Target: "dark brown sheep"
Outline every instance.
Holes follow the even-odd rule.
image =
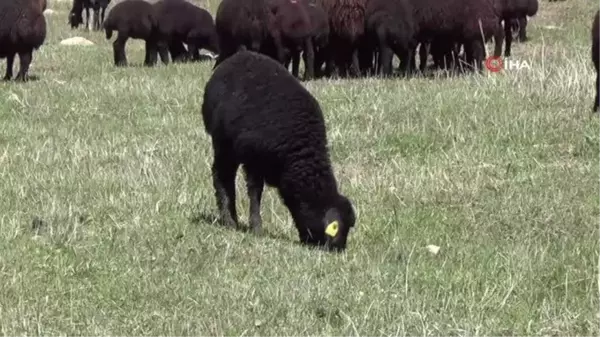
[[[15,57],[18,53],[20,62],[20,69],[15,79],[21,81],[28,81],[28,72],[32,59],[33,51],[38,49],[44,43],[46,36],[46,22],[43,12],[46,8],[46,0],[0,0],[0,11],[2,18],[0,21],[0,58],[6,58],[7,62],[6,73],[3,80],[10,80],[13,76],[13,65]]]
[[[288,56],[282,61],[288,65],[288,60],[291,56],[292,62],[292,74],[298,78],[300,53],[302,52],[304,57],[305,71],[304,80],[311,80],[314,76],[314,46],[313,41],[314,31],[309,10],[309,5],[308,0],[270,0],[269,4],[272,17],[272,25],[270,28],[270,35],[273,39],[273,46],[276,50],[264,53],[279,58],[281,54]]]
[[[68,21],[72,28],[76,28],[83,23],[83,9],[86,13],[86,28],[90,29],[90,9],[94,10],[93,11],[93,18],[92,25],[94,30],[100,30],[102,26],[103,22],[105,18],[105,12],[111,0],[73,0],[72,8],[69,14]]]
[[[330,25],[330,48],[331,56],[342,76],[360,76],[361,69],[370,68],[369,60],[372,60],[372,51],[368,46],[365,31],[365,19],[367,0],[324,0],[325,7],[329,8],[328,13]],[[369,55],[366,59],[362,55]],[[368,63],[363,63],[365,59]]]
[[[504,23],[505,47],[504,55],[508,58],[511,54],[511,49],[513,37],[513,31],[518,31],[520,41],[523,42],[527,41],[526,26],[527,28],[527,17],[532,17],[538,12],[538,0],[495,0],[495,7],[501,18]]]
[[[599,87],[600,89],[600,52],[599,48],[600,30],[599,11],[597,11],[593,21],[591,32],[592,40],[592,59],[596,72],[596,84],[595,86],[596,94],[593,107],[593,111],[597,112],[600,104]]]
[[[416,44],[414,39],[415,27],[413,19],[412,7],[407,0],[371,0],[367,3],[366,14],[366,26],[368,39],[374,43],[373,49],[378,53],[377,70],[378,74],[387,76],[392,74],[392,63],[393,55],[396,54],[401,61],[401,69],[404,74],[408,73],[413,50]]]
[[[216,67],[223,61],[235,53],[239,50],[249,50],[257,52],[264,48],[263,44],[268,40],[269,36],[270,15],[268,11],[268,5],[266,0],[223,0],[219,5],[216,16],[215,21],[220,50],[215,66]]]
[[[168,51],[171,50],[171,55],[174,60],[188,60],[199,61],[201,58],[199,52],[200,49],[206,49],[213,53],[218,54],[219,50],[218,40],[214,21],[209,12],[184,0],[162,0],[154,4],[154,9],[156,14],[158,31],[157,35],[159,50],[162,60],[168,60]],[[181,49],[182,43],[187,44],[187,52]]]
[[[496,10],[493,0],[408,0],[412,3],[418,42],[427,43],[435,39],[443,40],[448,42],[442,46],[440,53],[446,55],[452,53],[451,49],[456,42],[464,46],[467,63],[475,69],[482,71],[485,54],[485,42],[493,37],[495,42],[494,56],[501,56],[504,36],[499,14]],[[425,65],[423,61],[420,70],[424,70]]]

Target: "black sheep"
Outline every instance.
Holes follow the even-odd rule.
[[[7,62],[6,73],[3,80],[10,80],[13,76],[13,65],[15,57],[18,53],[20,62],[20,69],[15,79],[21,81],[28,81],[28,72],[32,59],[33,51],[38,49],[44,43],[46,36],[46,22],[43,12],[46,8],[46,0],[0,0],[0,11],[2,18],[0,21],[0,58],[6,58]]]
[[[596,72],[596,83],[595,87],[596,91],[596,94],[594,102],[593,111],[597,112],[600,104],[599,88],[600,86],[600,52],[599,48],[600,30],[599,11],[597,11],[593,21],[591,32],[592,40],[592,58]]]
[[[222,0],[218,7],[215,22],[218,37],[220,52],[216,62],[215,67],[239,50],[249,50],[258,52],[264,47],[263,45],[269,34],[270,17],[266,0]]]
[[[111,39],[113,30],[118,32],[117,38],[113,43],[114,62],[116,66],[127,66],[127,61],[125,47],[126,43],[129,38],[140,39],[145,40],[146,53],[144,63],[147,66],[152,66],[156,64],[158,51],[157,38],[157,19],[152,5],[144,0],[126,0],[117,4],[112,8],[103,24],[107,39]],[[164,64],[169,61],[163,59]]]
[[[167,48],[171,49],[171,55],[174,59],[199,61],[201,58],[198,50],[204,48],[218,55],[219,51],[218,40],[213,19],[209,12],[184,0],[162,0],[154,4],[154,9],[156,14],[158,26],[158,34],[159,52],[162,53],[161,59],[168,60]],[[183,43],[187,44],[187,53],[181,49]]]
[[[492,0],[408,0],[412,3],[417,32],[417,39],[419,43],[429,42],[435,39],[446,41],[445,50],[439,51],[443,54],[450,54],[455,42],[464,46],[467,62],[474,68],[482,71],[483,67],[482,63],[485,56],[485,42],[493,36],[495,41],[494,56],[501,56],[504,33],[500,22],[500,18]],[[421,71],[425,65],[421,63]]]
[[[238,227],[235,194],[235,178],[239,164],[244,167],[250,204],[250,226],[256,232],[261,233],[260,201],[265,183],[276,188],[294,220],[301,242],[309,244],[321,245],[342,250],[346,245],[347,236],[355,221],[354,210],[349,200],[339,193],[328,153],[326,131],[323,115],[318,102],[282,65],[267,56],[248,51],[241,51],[232,56],[217,67],[205,87],[202,109],[203,120],[206,132],[211,135],[214,158],[212,169],[216,198],[221,220],[225,225]]]
[[[413,18],[412,8],[407,0],[371,0],[367,3],[366,12],[366,29],[369,40],[376,44],[373,49],[378,52],[377,71],[378,74],[387,76],[392,74],[392,63],[393,55],[396,54],[401,61],[401,69],[404,74],[408,72],[413,50],[415,47],[414,33],[415,29]]]
[[[523,42],[527,41],[526,26],[527,28],[527,16],[532,17],[538,12],[538,0],[495,0],[496,9],[499,13],[502,21],[504,21],[505,49],[504,55],[508,58],[511,54],[511,49],[513,37],[513,31],[518,31],[520,41]]]
[[[93,30],[100,30],[104,21],[105,17],[105,11],[111,0],[73,0],[72,8],[69,14],[69,23],[72,28],[76,28],[83,23],[83,17],[82,13],[85,8],[86,15],[86,27],[90,30],[90,15],[89,10],[92,9],[93,11]]]

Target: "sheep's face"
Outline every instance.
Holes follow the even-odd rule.
[[[356,219],[353,207],[348,199],[344,196],[340,196],[334,207],[330,208],[326,213],[323,219],[323,235],[325,247],[332,250],[341,251],[346,248],[348,234],[351,228],[354,227]]]

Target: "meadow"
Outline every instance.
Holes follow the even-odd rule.
[[[213,152],[200,115],[204,86],[211,74],[213,62],[144,68],[142,41],[130,41],[127,48],[130,68],[114,68],[111,44],[102,33],[71,29],[66,22],[70,2],[49,1],[47,43],[35,54],[30,74],[38,79],[27,83],[0,83],[0,335],[546,335],[600,335],[598,266],[599,256],[599,119],[591,113],[595,75],[590,55],[590,26],[598,2],[586,0],[540,3],[540,12],[529,22],[529,42],[514,44],[512,58],[531,67],[481,75],[401,79],[315,80],[304,84],[320,103],[325,116],[333,164],[342,192],[353,201],[358,218],[345,253],[333,254],[300,246],[290,216],[273,189],[266,189],[262,208],[264,236],[224,229],[215,222],[216,208],[210,170]],[[238,209],[243,223],[247,223],[248,204],[241,172],[238,176]],[[60,40],[80,35],[96,43],[92,46],[62,46]],[[430,253],[428,245],[440,246],[439,254]],[[218,2],[208,3],[213,15]]]

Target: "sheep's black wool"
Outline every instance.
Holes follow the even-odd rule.
[[[600,88],[600,47],[599,49],[600,30],[599,11],[597,11],[594,18],[591,31],[592,41],[592,59],[596,72],[596,83],[595,87],[596,91],[596,94],[593,107],[593,111],[597,112],[600,104],[600,97],[599,92]]]
[[[7,66],[4,80],[10,80],[13,76],[13,65],[15,57],[18,53],[20,62],[20,69],[15,79],[22,81],[28,80],[28,72],[33,56],[33,51],[38,49],[44,43],[46,36],[46,22],[43,12],[46,8],[46,0],[0,0],[0,11],[1,15],[0,24],[0,58],[6,58],[7,62]]]
[[[345,248],[348,234],[355,223],[355,213],[349,200],[339,193],[328,153],[326,131],[323,115],[318,102],[281,64],[267,56],[248,51],[240,51],[221,63],[215,70],[205,87],[202,112],[205,129],[212,139],[214,158],[212,170],[215,193],[221,221],[230,226],[238,226],[235,198],[235,175],[240,164],[244,168],[250,202],[250,226],[257,232],[261,231],[260,203],[264,183],[277,188],[284,203],[290,211],[302,242],[341,250]],[[338,228],[327,235],[326,230],[330,224]]]
[[[156,16],[152,5],[146,1],[140,0],[126,0],[119,3],[112,8],[103,24],[107,39],[111,39],[113,31],[117,31],[118,35],[116,39],[113,43],[114,63],[118,66],[127,66],[127,61],[125,47],[126,43],[129,38],[140,39],[145,40],[146,53],[144,63],[147,66],[152,66],[156,64],[158,51],[157,30],[158,25]],[[169,61],[163,59],[164,64]]]

